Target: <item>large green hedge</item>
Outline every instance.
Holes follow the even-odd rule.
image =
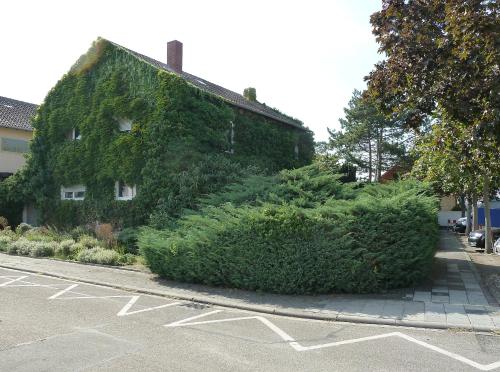
[[[41,211],[42,223],[74,225],[93,221],[110,222],[120,225],[137,225],[147,222],[151,213],[166,214],[168,218],[175,217],[182,208],[190,207],[194,198],[211,191],[240,176],[238,170],[257,165],[270,171],[301,166],[311,161],[313,148],[312,133],[306,129],[297,129],[235,108],[216,96],[207,94],[191,85],[177,75],[160,70],[136,57],[128,51],[105,40],[99,40],[51,90],[42,104],[34,121],[35,134],[31,148],[33,155],[29,163],[30,191]],[[87,185],[86,201],[73,204],[59,201],[59,187],[78,184]],[[118,180],[137,185],[138,194],[134,202],[114,202],[114,183]],[[119,132],[119,119],[130,119],[133,124],[130,133]],[[76,127],[82,135],[81,141],[67,140],[68,133]],[[213,168],[221,172],[216,180],[209,179]],[[234,144],[230,143],[231,122],[234,126]],[[296,143],[299,147],[299,157],[293,156]],[[203,164],[213,164],[208,170]],[[190,179],[196,181],[186,185]]]
[[[209,198],[216,206],[207,205],[201,211],[183,216],[174,227],[161,231],[149,228],[143,230],[139,240],[139,245],[151,270],[169,279],[282,293],[374,292],[386,289],[412,285],[423,279],[429,272],[437,242],[437,201],[423,185],[413,182],[402,182],[389,185],[370,186],[359,189],[333,181],[323,183],[329,176],[308,168],[284,173],[264,184],[265,192],[259,192],[261,183],[251,185],[253,181],[246,182],[246,188],[252,190],[244,196],[238,186],[228,188],[225,193]]]

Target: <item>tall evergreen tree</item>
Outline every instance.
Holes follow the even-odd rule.
[[[401,126],[397,124],[398,119],[388,118],[380,112],[372,101],[362,97],[361,91],[355,90],[348,106],[344,109],[345,117],[340,119],[341,131],[329,130],[330,136],[329,144],[336,154],[347,162],[355,165],[366,178],[367,182],[378,181],[384,171],[406,159],[405,141],[409,139],[404,135]]]

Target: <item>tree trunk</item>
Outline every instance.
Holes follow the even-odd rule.
[[[466,211],[465,200],[465,196],[464,194],[460,194],[459,199],[460,206],[461,210],[461,217],[465,217]]]
[[[477,194],[474,192],[472,195],[472,204],[473,224],[473,231],[477,230],[479,229],[478,214],[477,198]]]
[[[492,248],[493,244],[492,239],[491,223],[490,204],[490,193],[489,184],[490,180],[488,174],[485,174],[484,178],[483,193],[483,201],[485,221],[485,253],[492,253]]]
[[[382,142],[383,130],[381,127],[380,129],[377,136],[377,169],[376,167],[377,173],[377,181],[380,181],[381,176],[382,160],[382,152],[381,147],[382,149]]]
[[[372,160],[372,147],[371,138],[368,142],[369,156],[369,169],[368,182],[371,182],[372,180],[372,169],[373,165]]]
[[[468,194],[467,197],[467,204],[466,223],[466,227],[465,234],[467,235],[470,233],[471,229],[471,223],[472,205],[472,198],[470,194]]]

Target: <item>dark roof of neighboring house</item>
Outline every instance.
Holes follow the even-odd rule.
[[[149,57],[136,52],[108,40],[112,44],[130,53],[136,57],[150,64],[159,69],[164,70],[179,75],[188,82],[201,90],[217,96],[233,105],[256,113],[303,130],[307,129],[294,120],[261,103],[248,100],[244,96],[186,72],[178,72],[174,70],[166,64]]]
[[[0,127],[16,129],[21,130],[32,131],[33,129],[31,125],[31,119],[36,113],[38,107],[37,105],[0,96]]]

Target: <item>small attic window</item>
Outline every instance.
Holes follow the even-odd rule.
[[[205,82],[199,79],[197,79],[197,82],[201,83],[203,85],[207,85]]]
[[[12,105],[4,104],[3,105],[4,107],[9,108],[13,108],[13,106]]]
[[[130,132],[132,128],[132,121],[128,119],[120,119],[118,120],[119,124],[119,130],[122,132]]]

